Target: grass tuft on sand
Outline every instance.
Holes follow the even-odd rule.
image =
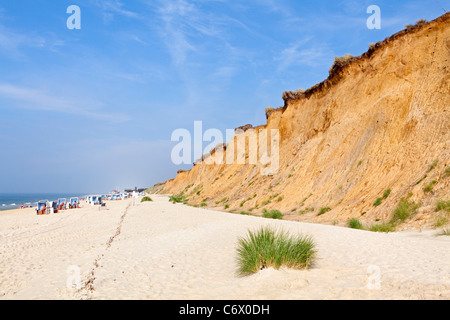
[[[362,224],[358,219],[354,218],[353,218],[349,220],[348,223],[349,228],[358,229],[364,229],[363,225]]]
[[[184,194],[182,193],[181,193],[177,195],[172,195],[169,197],[169,201],[173,203],[173,204],[178,203],[183,203],[185,200]]]
[[[316,256],[315,244],[311,237],[299,235],[293,236],[286,232],[282,231],[278,232],[268,227],[263,227],[255,232],[249,231],[247,237],[239,239],[237,251],[238,255],[238,274],[242,276],[251,275],[265,268],[271,268],[278,269],[283,266],[295,269],[306,269],[311,265]]]
[[[450,236],[450,228],[446,228],[444,229],[436,235],[439,236]]]
[[[141,200],[141,202],[143,202],[154,201],[148,196],[144,196]]]

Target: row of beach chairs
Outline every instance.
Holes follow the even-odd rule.
[[[36,209],[37,215],[43,215],[45,214],[56,213],[62,210],[66,210],[68,206],[69,209],[79,208],[79,198],[75,197],[71,198],[67,207],[67,203],[66,198],[61,198],[57,200],[59,201],[54,201],[42,200],[38,201]]]

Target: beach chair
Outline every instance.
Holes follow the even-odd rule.
[[[47,204],[48,201],[46,200],[40,200],[42,201],[38,201],[36,209],[37,215],[42,215],[46,214]]]
[[[54,201],[50,201],[52,202],[49,202],[49,207],[47,208],[51,210],[47,210],[47,214],[54,213],[58,213],[59,210],[58,209],[59,205],[58,207],[58,202]]]
[[[57,210],[65,210],[66,208],[66,198],[60,198],[59,200],[58,198]]]
[[[76,197],[72,197],[74,198],[70,198],[69,208],[71,209],[80,207],[78,205],[79,199]]]
[[[101,204],[101,197],[97,196],[93,196],[92,200],[94,205],[98,205]]]

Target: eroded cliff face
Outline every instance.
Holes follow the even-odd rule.
[[[450,14],[448,13],[433,21],[397,34],[376,45],[373,49],[333,72],[327,80],[297,98],[288,100],[284,107],[271,113],[267,125],[246,130],[258,134],[258,129],[277,129],[279,133],[279,171],[272,175],[261,175],[262,164],[197,164],[190,171],[182,172],[159,188],[160,193],[178,194],[182,192],[192,205],[206,204],[210,207],[238,212],[245,211],[258,215],[265,209],[277,209],[285,214],[285,219],[344,224],[351,218],[357,218],[365,224],[389,221],[401,198],[407,198],[418,205],[417,213],[405,221],[403,227],[431,226],[442,215],[449,217],[447,210],[436,211],[436,201],[449,199],[450,87]],[[326,207],[332,210],[319,215],[320,209]],[[216,151],[226,157],[227,149]],[[389,196],[382,198],[385,190],[390,190]],[[381,204],[374,205],[377,198],[381,198]],[[425,189],[430,184],[432,190]]]

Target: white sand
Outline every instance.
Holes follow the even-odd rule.
[[[109,211],[89,206],[52,215],[36,216],[33,209],[17,210],[0,213],[0,299],[450,299],[450,236],[435,237],[436,231],[383,234],[332,226],[273,220],[196,208],[169,203],[167,197],[153,195],[154,202],[141,203],[132,200],[108,202]],[[267,269],[248,277],[236,277],[236,246],[238,238],[262,225],[272,225],[291,232],[311,235],[318,245],[318,260],[310,270]],[[80,270],[81,290],[67,289],[66,281],[75,275],[72,270]]]

